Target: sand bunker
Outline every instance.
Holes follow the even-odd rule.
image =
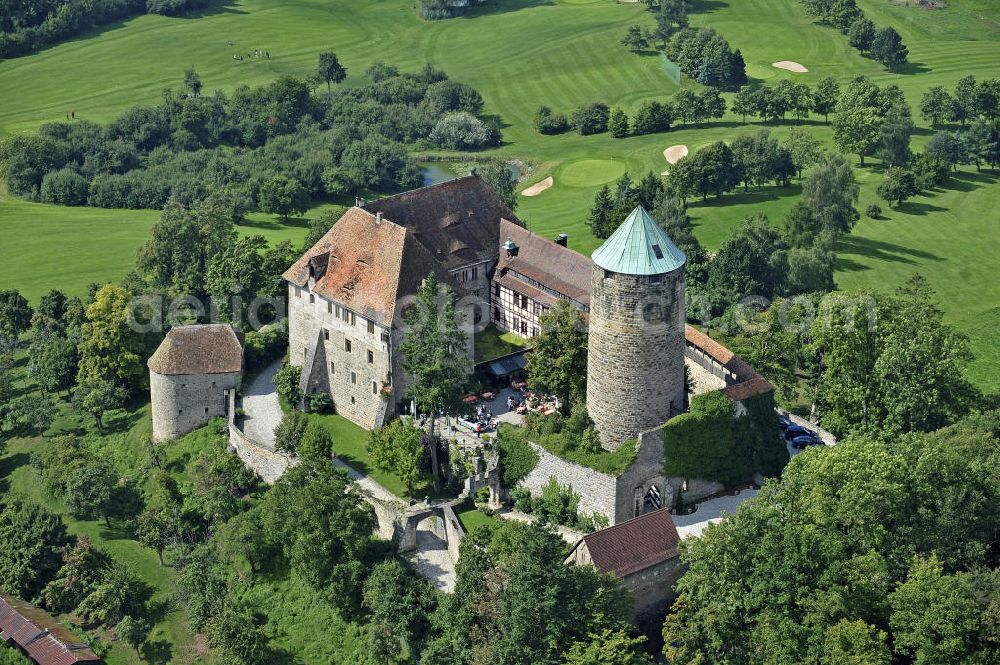
[[[522,195],[530,197],[538,195],[554,185],[554,180],[552,176],[550,176],[545,179],[527,188],[521,192]]]
[[[797,73],[807,73],[808,69],[799,63],[792,61],[780,61],[772,63],[773,67]]]
[[[675,145],[667,148],[664,152],[664,156],[667,162],[671,164],[675,164],[682,158],[687,156],[689,151],[687,145]]]

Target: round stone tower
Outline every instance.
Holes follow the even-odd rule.
[[[587,401],[589,414],[595,423],[604,448],[614,450],[643,431],[659,426],[685,407],[684,363],[685,353],[685,256],[641,206],[636,208],[604,244],[593,253],[592,291],[590,304]]]

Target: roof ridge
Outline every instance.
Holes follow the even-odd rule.
[[[626,526],[633,522],[652,516],[657,516],[661,511],[665,511],[667,515],[671,514],[667,508],[661,508],[631,518],[600,530],[584,534],[583,539],[586,539],[587,537],[606,533]]]
[[[460,176],[451,179],[411,189],[400,192],[369,201],[365,201],[365,206],[395,199],[411,194],[425,191],[430,189],[441,188],[474,178],[482,178],[477,174],[471,174],[464,176]]]

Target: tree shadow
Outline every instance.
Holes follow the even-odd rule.
[[[947,210],[947,208],[926,203],[911,201],[907,201],[895,209],[906,214],[920,216],[924,216],[932,212],[942,212]]]
[[[166,665],[172,661],[172,651],[170,643],[164,640],[150,640],[142,644],[139,651],[142,657],[144,662],[156,665]]]
[[[688,0],[687,4],[688,14],[699,13],[706,13],[723,9],[729,7],[729,3],[723,0]]]
[[[949,180],[957,183],[961,183],[963,187],[968,187],[968,189],[954,186],[952,188],[959,189],[959,191],[970,191],[979,187],[996,183],[998,180],[998,176],[995,172],[972,171],[958,171],[951,174]]]
[[[278,231],[290,228],[308,228],[310,224],[310,219],[303,217],[289,217],[287,221],[284,221],[279,218],[257,219],[244,218],[238,226],[242,228],[248,228],[262,230]]]
[[[922,63],[914,62],[907,62],[891,70],[892,74],[912,75],[926,73],[932,70],[931,68],[926,66]]]
[[[128,23],[146,14],[146,12],[139,12],[128,16],[123,17],[93,28],[68,38],[43,45],[24,54],[24,56],[42,52],[57,45],[69,43],[83,42],[98,38],[108,33],[127,27]],[[237,8],[235,0],[213,0],[204,8],[179,16],[166,17],[173,19],[192,19],[203,18],[215,14],[223,13],[236,14],[248,14],[248,11]]]
[[[0,492],[7,492],[10,488],[10,482],[8,476],[16,469],[29,463],[30,459],[27,453],[20,452],[4,457],[0,457]]]
[[[439,19],[444,21],[458,19],[470,19],[480,16],[510,13],[535,7],[555,5],[554,0],[494,0],[494,1],[473,7],[459,15],[446,19]]]
[[[801,193],[801,184],[794,183],[786,187],[768,186],[758,190],[743,191],[742,188],[738,191],[726,194],[719,198],[710,197],[707,201],[697,200],[690,203],[688,208],[703,208],[726,207],[733,205],[757,205],[767,202],[776,201],[784,197],[797,196]]]
[[[915,265],[919,259],[941,262],[942,258],[930,252],[888,242],[875,240],[854,235],[847,235],[839,239],[836,246],[837,256],[834,268],[839,271],[849,271],[853,272],[871,269],[869,266],[850,259],[848,255],[862,256],[881,261]]]

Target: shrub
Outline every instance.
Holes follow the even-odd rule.
[[[512,488],[535,468],[539,460],[538,454],[531,447],[524,436],[524,431],[518,428],[503,423],[497,437],[497,446],[503,482],[506,487]]]
[[[514,509],[526,513],[531,513],[533,508],[532,503],[532,497],[530,491],[522,487],[517,487],[510,491],[510,496],[514,503]]]
[[[275,374],[274,379],[274,383],[279,396],[283,398],[288,404],[294,406],[299,404],[303,397],[302,391],[300,385],[302,368],[297,366],[291,365],[286,362],[282,366]]]
[[[306,395],[305,400],[309,411],[316,413],[328,413],[332,408],[332,401],[328,393],[322,392],[314,392]]]
[[[281,423],[275,429],[275,447],[279,450],[295,453],[299,450],[299,445],[309,421],[306,415],[297,410],[293,410],[283,416]]]
[[[545,106],[540,106],[535,115],[534,122],[534,126],[537,131],[542,134],[549,135],[559,134],[565,132],[569,127],[569,122],[564,114],[554,114],[551,109]]]
[[[878,219],[882,216],[882,211],[881,207],[877,204],[870,204],[866,209],[866,214],[869,218],[874,219]]]
[[[577,511],[580,495],[576,493],[570,485],[562,486],[553,475],[542,489],[541,496],[536,503],[535,509],[539,516],[556,523],[568,526],[575,526],[577,522]]]
[[[47,173],[43,178],[40,191],[40,197],[43,202],[71,206],[81,206],[87,203],[89,188],[89,182],[84,176],[68,168],[58,170]]]
[[[668,131],[673,120],[673,109],[669,103],[663,103],[653,100],[648,100],[641,105],[632,122],[634,132],[640,135]]]
[[[119,638],[134,649],[138,649],[145,641],[150,629],[149,623],[140,617],[135,618],[130,615],[125,615],[118,624],[116,628],[116,632]]]
[[[444,116],[435,126],[429,136],[429,140],[439,147],[458,150],[479,148],[496,143],[498,138],[492,129],[479,119],[467,112],[455,112]]]
[[[610,113],[610,109],[606,104],[600,103],[594,103],[579,108],[572,113],[572,124],[581,135],[588,135],[600,133],[607,131]]]

